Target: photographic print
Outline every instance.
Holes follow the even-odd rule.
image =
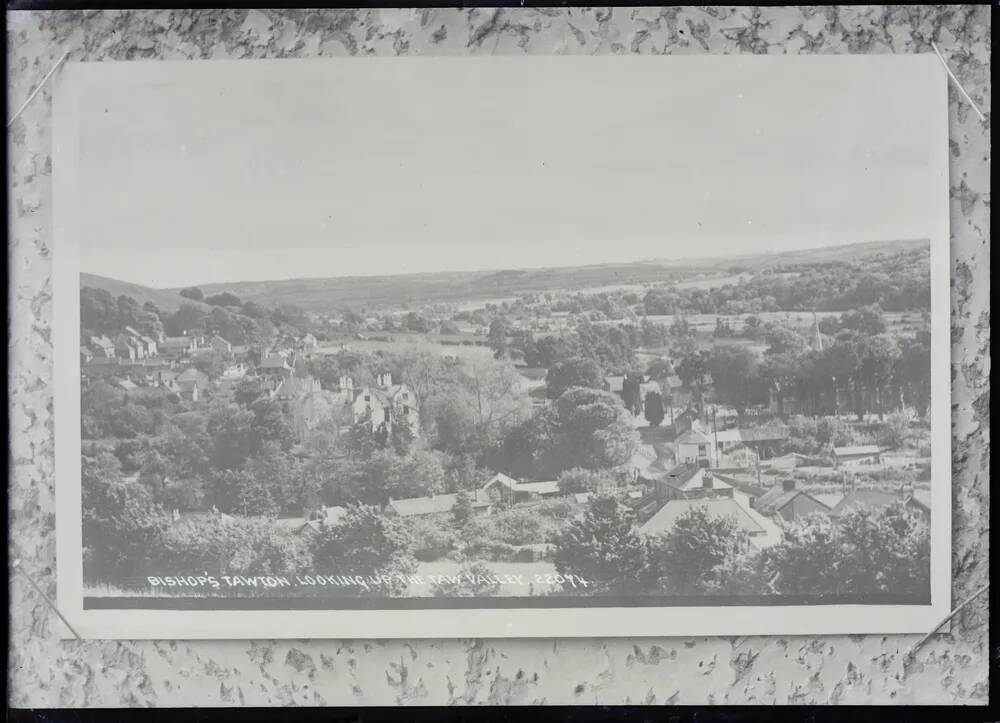
[[[365,58],[307,61],[69,63],[58,84],[54,123],[56,455],[59,605],[84,636],[105,638],[633,636],[927,632],[950,608],[949,264],[946,77],[934,55],[921,56]]]

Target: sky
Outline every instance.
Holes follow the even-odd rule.
[[[947,138],[932,122],[945,100],[943,75],[930,56],[855,56],[346,58],[312,61],[106,63],[93,70],[77,111],[80,136],[81,270],[159,288],[234,281],[552,266],[729,255],[881,240],[925,238],[937,227]]]

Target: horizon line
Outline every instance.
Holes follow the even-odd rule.
[[[776,254],[797,254],[820,250],[879,244],[930,242],[930,237],[882,239],[828,244],[786,250],[768,249],[741,253],[701,254],[697,256],[651,257],[628,260],[578,264],[530,266],[515,266],[442,269],[431,271],[350,274],[337,276],[298,276],[279,278],[240,279],[225,281],[214,281],[161,287],[124,279],[80,268],[78,273],[101,277],[162,292],[178,291],[185,288],[199,288],[254,283],[283,283],[301,281],[339,280],[427,276],[450,274],[500,273],[507,271],[537,271],[576,268],[582,269],[641,264],[660,264],[665,266],[689,264],[726,259],[737,260]]]

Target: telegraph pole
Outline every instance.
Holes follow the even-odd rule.
[[[720,468],[720,452],[719,452],[716,415],[716,407],[712,406],[712,419],[714,439],[715,448],[716,468]]]

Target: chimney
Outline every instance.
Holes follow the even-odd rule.
[[[710,489],[713,487],[713,476],[711,472],[707,469],[702,471],[702,484],[703,488]]]
[[[791,478],[787,478],[782,481],[782,486],[783,490],[787,492],[795,490],[796,484],[795,479]]]

